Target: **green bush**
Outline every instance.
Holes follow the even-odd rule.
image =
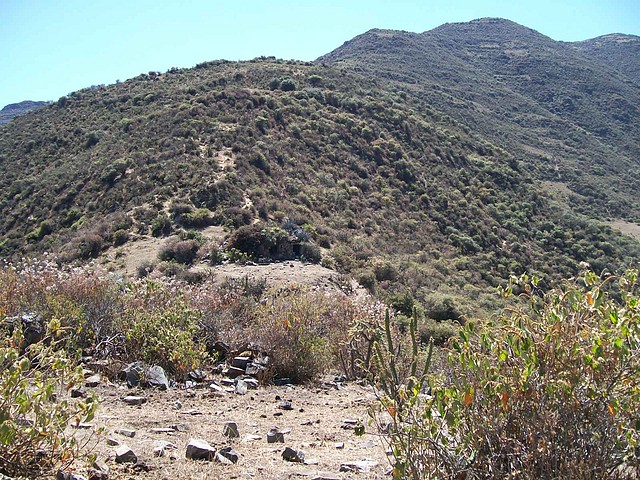
[[[630,271],[616,279],[599,277],[589,271],[583,278],[544,293],[540,290],[536,279],[516,278],[502,291],[507,298],[520,291],[527,305],[515,308],[492,322],[479,326],[469,322],[450,343],[448,354],[449,368],[440,375],[433,375],[410,385],[404,382],[400,390],[382,395],[381,409],[374,415],[378,425],[391,416],[392,424],[389,440],[396,459],[394,478],[487,478],[536,478],[635,479],[640,468],[640,423],[637,416],[640,406],[640,302],[637,271]],[[428,386],[431,396],[420,395]]]
[[[74,385],[81,385],[84,379],[81,368],[75,368],[72,362],[60,347],[66,335],[56,320],[50,322],[41,341],[27,345],[20,325],[13,325],[13,332],[8,332],[5,318],[0,314],[4,327],[0,333],[0,475],[32,478],[49,473],[59,463],[69,464],[76,454],[78,445],[76,439],[65,431],[70,422],[91,421],[98,405],[94,396],[76,401],[67,397],[67,390]]]
[[[134,361],[141,360],[148,364],[160,365],[178,380],[184,380],[188,372],[199,366],[206,356],[203,344],[195,340],[201,318],[201,313],[190,307],[181,295],[157,283],[148,280],[134,285],[128,294],[125,310],[121,318],[120,328],[125,338],[124,347],[127,356],[125,360]]]

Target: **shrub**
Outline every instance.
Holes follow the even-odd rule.
[[[154,237],[158,237],[170,234],[172,230],[172,226],[170,220],[165,214],[161,213],[154,219],[151,225],[151,233]]]
[[[180,218],[181,223],[186,227],[202,228],[211,225],[213,222],[213,218],[210,211],[205,208],[199,208],[192,211],[182,214]]]
[[[119,229],[121,230],[118,230],[113,233],[113,237],[112,239],[114,246],[120,246],[126,243],[129,239],[129,233],[125,230]]]
[[[382,404],[393,420],[390,441],[396,459],[395,478],[457,478],[462,474],[476,478],[507,478],[515,474],[522,479],[554,478],[609,479],[636,478],[640,465],[639,451],[640,431],[637,414],[640,407],[640,300],[636,271],[631,271],[616,279],[599,277],[589,272],[581,279],[544,293],[539,290],[537,280],[515,279],[502,291],[508,298],[518,289],[529,306],[514,308],[509,315],[478,327],[468,322],[448,349],[449,371],[402,388],[402,392],[384,395]],[[419,394],[428,384],[432,393],[427,397]]]
[[[120,327],[125,338],[124,347],[126,354],[125,360],[133,361],[141,360],[148,364],[160,365],[179,380],[183,380],[190,371],[198,366],[206,357],[203,344],[195,340],[201,315],[197,310],[192,309],[181,294],[156,282],[147,281],[133,285],[127,296],[125,310],[122,315]]]
[[[193,239],[187,240],[179,240],[174,238],[167,241],[158,254],[159,259],[165,261],[174,261],[186,265],[191,264],[196,258],[199,248],[199,242]]]
[[[82,368],[74,368],[73,363],[59,347],[65,335],[58,322],[53,321],[47,327],[43,340],[27,346],[20,325],[14,325],[13,332],[0,331],[0,475],[34,478],[47,473],[60,462],[69,464],[76,453],[78,445],[76,439],[65,431],[71,420],[78,422],[91,420],[97,407],[95,396],[77,402],[67,398],[66,391],[76,384],[83,384]],[[0,315],[0,320],[5,321]]]
[[[272,366],[276,375],[290,378],[296,382],[305,382],[324,372],[329,366],[336,363],[332,347],[338,343],[334,340],[336,333],[348,330],[344,315],[338,314],[336,299],[318,292],[310,292],[301,287],[270,292],[256,308],[249,335],[260,348],[268,353],[273,362]]]

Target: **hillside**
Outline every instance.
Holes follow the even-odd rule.
[[[530,29],[503,19],[480,19],[469,23],[447,24],[422,34],[394,31],[372,30],[346,43],[334,51],[320,58],[318,62],[381,78],[391,87],[422,99],[431,106],[451,117],[468,129],[479,133],[520,160],[534,178],[559,184],[569,192],[568,201],[573,209],[591,216],[621,218],[634,221],[640,219],[638,178],[640,151],[640,82],[634,66],[638,61],[636,37],[626,37],[624,42],[601,39],[573,44],[557,42]],[[601,54],[591,55],[596,48]]]
[[[552,114],[539,98],[543,91],[528,96],[486,72],[473,79],[464,75],[491,61],[465,51],[449,57],[445,28],[430,34],[372,31],[346,44],[321,62],[309,63],[262,58],[247,62],[207,62],[192,68],[148,73],[118,84],[78,91],[25,117],[18,117],[0,131],[0,164],[5,174],[0,180],[0,254],[6,258],[51,251],[61,263],[87,261],[116,262],[142,239],[175,236],[159,259],[144,267],[175,274],[181,263],[288,259],[301,256],[355,277],[371,291],[387,295],[402,308],[414,297],[434,309],[433,317],[451,318],[496,307],[490,289],[511,274],[527,271],[552,279],[573,274],[584,261],[599,271],[639,262],[639,243],[619,234],[595,218],[609,216],[637,219],[637,161],[631,161],[635,124],[629,124],[629,147],[615,147],[558,113]],[[522,31],[551,50],[555,43],[526,29]],[[408,62],[427,45],[434,45],[425,61]],[[227,232],[213,238],[202,229],[214,224]],[[376,68],[358,60],[358,52],[368,58]],[[637,88],[619,82],[633,95]],[[594,106],[578,101],[580,111]],[[612,127],[610,138],[618,138],[618,131]]]
[[[21,102],[7,105],[0,110],[0,126],[5,124],[12,120],[15,117],[21,115],[38,108],[45,106],[49,102],[39,101],[23,101]]]

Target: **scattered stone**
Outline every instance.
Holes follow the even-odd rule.
[[[234,464],[238,462],[239,458],[239,457],[238,453],[234,451],[232,447],[228,446],[223,448],[218,451],[218,456],[221,456],[232,462]]]
[[[201,369],[196,369],[188,373],[189,380],[190,379],[194,381],[194,382],[201,383],[205,381],[207,377],[206,372],[205,372]]]
[[[245,370],[247,366],[251,361],[251,357],[249,356],[237,356],[232,359],[231,366],[240,369]]]
[[[312,478],[311,480],[342,480],[340,479],[342,478],[333,476],[325,475],[320,475]]]
[[[308,419],[300,423],[302,424],[300,425],[307,426],[320,423],[320,419]]]
[[[185,380],[185,388],[188,390],[194,388],[195,388],[198,386],[197,382],[191,380],[187,380],[186,382]]]
[[[112,446],[116,446],[120,445],[120,442],[116,439],[109,437],[108,437],[106,441],[107,445]]]
[[[169,426],[168,428],[170,428],[178,432],[188,432],[190,429],[189,425],[184,423],[180,423],[178,424],[174,424]]]
[[[225,422],[224,426],[223,427],[223,435],[230,438],[237,438],[241,435],[239,435],[238,426],[236,422]]]
[[[135,430],[129,429],[118,429],[114,432],[127,437],[132,438],[135,436],[136,432]]]
[[[116,463],[136,463],[138,459],[136,454],[134,453],[132,449],[125,444],[123,444],[116,448],[115,455],[116,455],[115,459]]]
[[[249,363],[246,368],[245,371],[246,374],[255,377],[259,379],[263,379],[266,368],[266,367],[263,366],[255,363]]]
[[[292,383],[291,379],[286,377],[284,378],[277,378],[273,380],[274,385],[277,386],[282,386],[291,385]]]
[[[209,443],[205,441],[200,439],[196,439],[192,438],[189,442],[186,449],[186,458],[197,460],[206,460],[210,461],[214,459],[216,451]]]
[[[135,362],[130,364],[122,370],[119,374],[119,379],[126,381],[127,385],[131,388],[139,385],[144,370],[144,366],[143,362]]]
[[[248,442],[260,440],[262,439],[262,435],[248,434],[243,437],[243,442]]]
[[[338,449],[344,449],[345,446],[344,442],[338,442],[335,444],[335,448]]]
[[[183,405],[182,404],[178,399],[177,401],[175,401],[173,405],[173,409],[178,410],[182,409]]]
[[[305,459],[303,463],[306,465],[317,465],[319,464],[319,460],[317,459]]]
[[[93,469],[108,476],[110,470],[106,463],[103,461],[96,458],[92,463],[92,465],[91,465]]]
[[[103,472],[93,468],[88,468],[87,472],[89,476],[89,480],[109,480],[109,476],[108,473]]]
[[[235,378],[241,375],[245,375],[245,370],[237,367],[229,367],[226,371],[226,375],[231,378]]]
[[[182,414],[189,415],[203,415],[201,414],[203,413],[196,409],[191,409],[183,411],[179,412]]]
[[[85,385],[88,387],[93,388],[98,386],[101,382],[101,378],[100,374],[94,374],[96,375],[92,375],[85,379]]]
[[[93,429],[94,427],[94,425],[89,423],[77,422],[79,423],[73,423],[70,425],[74,428],[79,429]]]
[[[226,357],[228,354],[230,350],[230,346],[227,344],[221,341],[216,341],[213,347],[214,350],[220,354],[222,358]]]
[[[158,446],[153,449],[153,455],[156,457],[163,457],[165,453],[165,447],[163,446]]]
[[[215,456],[215,460],[219,463],[223,464],[224,465],[231,465],[234,463],[229,459],[227,458],[219,452],[216,452]]]
[[[61,470],[59,470],[56,475],[56,480],[87,480],[84,476],[77,474],[69,472],[64,472]]]
[[[123,401],[129,405],[134,405],[134,406],[143,404],[147,401],[146,397],[136,396],[127,396],[123,398]]]
[[[152,428],[149,430],[151,433],[162,434],[170,434],[175,433],[176,430],[172,428]]]
[[[243,380],[238,380],[235,387],[235,392],[238,394],[242,395],[246,395],[248,391],[248,387],[245,381]]]
[[[75,387],[71,389],[70,394],[71,398],[82,398],[86,397],[86,391],[81,387]]]
[[[290,447],[286,447],[282,454],[283,459],[290,462],[304,463],[304,459],[305,455],[303,451],[294,449]]]
[[[267,443],[284,443],[284,433],[282,432],[277,428],[272,428],[267,434]]]
[[[223,386],[228,387],[235,387],[235,380],[226,378],[223,378],[220,382]]]
[[[341,464],[340,469],[341,472],[346,472],[367,473],[373,468],[378,465],[378,462],[370,460],[361,460],[363,461],[346,462]]]
[[[147,376],[146,381],[150,386],[160,388],[161,390],[165,390],[169,389],[169,382],[167,378],[164,370],[161,366],[153,365],[147,369]]]
[[[259,386],[259,381],[253,378],[244,378],[243,380],[249,389],[253,389],[254,390],[258,388]]]
[[[278,404],[278,408],[282,410],[290,411],[294,409],[290,400],[285,400]]]

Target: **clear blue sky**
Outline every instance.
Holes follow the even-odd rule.
[[[0,0],[0,106],[23,100],[54,100],[72,91],[96,84],[107,84],[126,79],[151,70],[164,71],[171,67],[190,67],[199,62],[222,58],[231,60],[248,59],[263,55],[289,59],[311,60],[332,50],[351,38],[372,28],[387,28],[422,32],[447,22],[467,21],[482,17],[503,17],[534,29],[556,40],[573,41],[586,39],[608,33],[640,34],[640,0],[541,0],[537,1],[505,0],[246,0],[227,1],[205,0]]]

